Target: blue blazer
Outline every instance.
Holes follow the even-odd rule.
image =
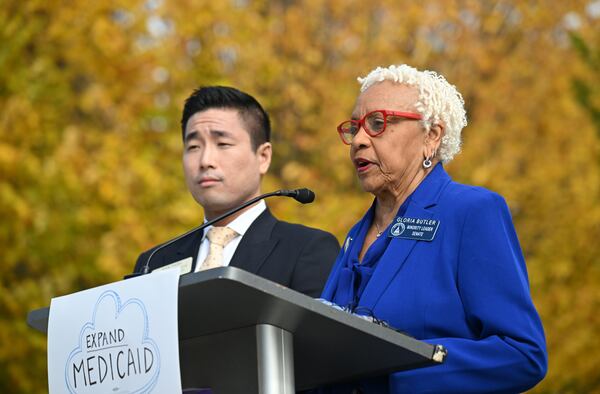
[[[548,366],[543,327],[530,296],[526,266],[507,205],[501,196],[483,188],[463,185],[453,182],[439,163],[423,181],[412,195],[404,217],[439,220],[439,226],[432,241],[393,238],[377,264],[373,273],[358,302],[358,307],[369,310],[378,318],[386,321],[393,327],[431,344],[441,344],[447,348],[448,356],[442,365],[395,373],[388,376],[355,383],[368,393],[515,393],[528,390],[544,378]],[[343,245],[321,296],[331,301],[338,290],[340,271],[350,249]],[[348,233],[348,238],[355,239],[360,222]],[[352,388],[331,392],[352,392]]]

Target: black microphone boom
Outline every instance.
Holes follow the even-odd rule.
[[[274,196],[280,196],[291,197],[303,204],[314,202],[315,197],[315,193],[305,187],[301,189],[287,190],[280,190],[264,194],[256,197],[225,213],[193,229],[155,248],[151,253],[143,267],[141,272],[135,272],[124,277],[124,279],[128,279],[134,277],[147,274],[150,272],[149,263],[156,252],[173,243],[195,232],[205,228],[224,219],[245,208],[263,199]]]

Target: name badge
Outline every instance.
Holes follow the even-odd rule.
[[[432,241],[434,238],[440,223],[439,220],[433,219],[424,219],[404,217],[397,217],[395,223],[389,228],[388,237],[395,238],[410,239],[422,241]]]
[[[193,260],[192,256],[187,258],[183,259],[173,263],[152,270],[152,272],[156,272],[165,270],[169,269],[178,268],[180,271],[180,275],[182,275],[191,272],[191,269]]]

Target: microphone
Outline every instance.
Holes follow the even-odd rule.
[[[305,188],[301,189],[289,190],[279,190],[281,196],[286,196],[291,197],[302,204],[311,203],[315,200],[315,193],[309,189]]]
[[[315,198],[315,193],[309,189],[305,188],[289,190],[280,190],[260,195],[221,215],[196,227],[181,235],[174,238],[159,246],[153,250],[142,268],[141,272],[135,272],[124,276],[124,279],[127,279],[147,274],[150,272],[149,263],[156,252],[173,243],[195,232],[203,229],[230,216],[239,211],[263,199],[274,196],[292,197],[297,201],[303,204],[312,203]]]

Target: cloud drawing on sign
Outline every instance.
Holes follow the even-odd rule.
[[[92,317],[81,329],[78,340],[78,345],[70,354],[65,366],[65,383],[70,393],[79,394],[102,392],[118,394],[151,392],[157,382],[160,371],[160,355],[159,348],[149,335],[150,327],[146,308],[141,300],[134,298],[122,303],[118,294],[112,290],[107,290],[101,294],[90,313]]]

